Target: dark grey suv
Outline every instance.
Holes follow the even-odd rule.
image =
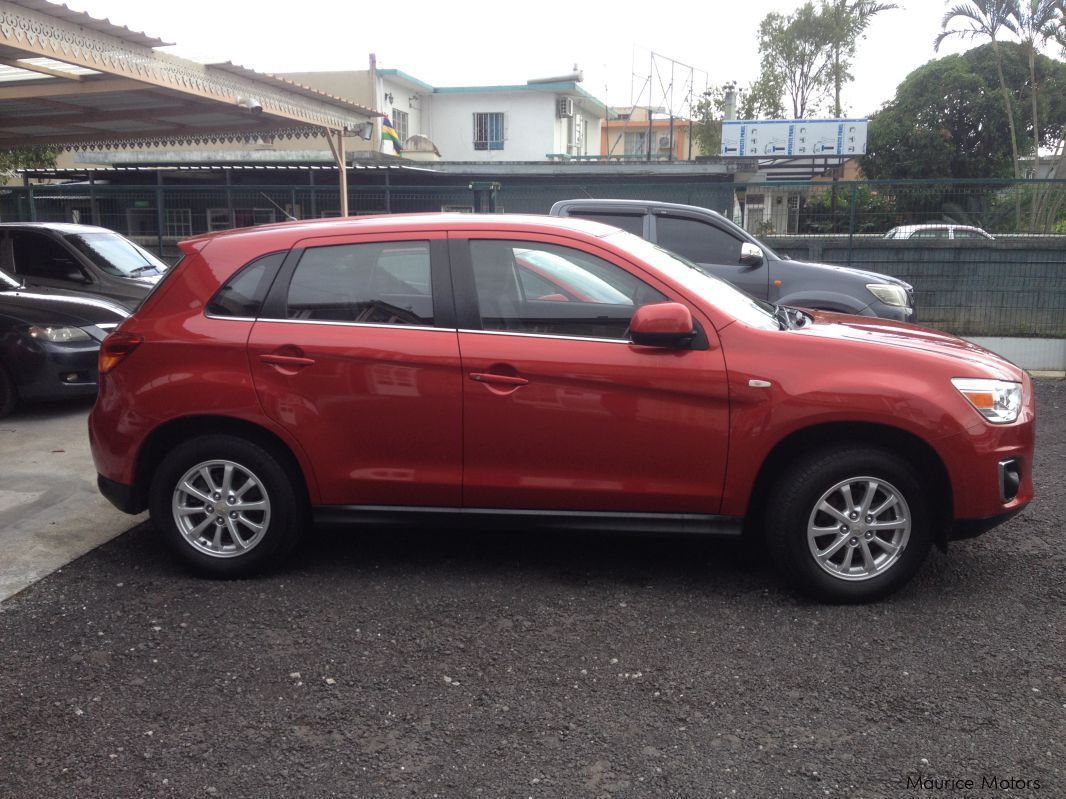
[[[728,281],[755,297],[779,305],[802,307],[912,322],[916,321],[912,286],[898,279],[882,274],[847,267],[796,261],[780,257],[764,244],[717,212],[700,207],[653,201],[587,199],[560,201],[551,206],[550,215],[582,217],[614,226],[640,236],[698,264],[712,274]]]
[[[107,228],[65,223],[1,223],[0,228],[0,268],[12,275],[24,286],[67,290],[106,297],[130,309],[135,309],[167,269],[167,265],[135,243]]]

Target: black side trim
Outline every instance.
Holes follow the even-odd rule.
[[[506,525],[510,528],[528,528],[577,531],[599,531],[725,535],[741,535],[743,518],[707,514],[627,513],[588,511],[558,511],[431,507],[328,505],[313,507],[313,519],[316,524],[331,525],[365,524],[386,525],[433,524],[454,525]]]
[[[297,264],[304,253],[304,247],[293,247],[286,256],[273,281],[261,308],[259,319],[286,319],[288,289]]]
[[[142,497],[137,497],[133,487],[109,479],[98,473],[97,483],[100,493],[122,512],[133,515],[141,512],[147,509],[147,504]]]
[[[1021,505],[1006,512],[992,517],[973,519],[957,519],[948,533],[948,540],[963,540],[979,536],[988,531],[1011,519],[1023,510],[1026,505]]]

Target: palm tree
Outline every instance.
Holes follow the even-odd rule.
[[[873,16],[881,12],[900,8],[894,3],[871,0],[822,0],[822,13],[828,22],[830,31],[829,44],[831,51],[830,77],[834,90],[834,113],[837,119],[842,117],[841,90],[843,84],[852,77],[848,71],[850,57],[854,55],[857,41],[869,25]]]
[[[1038,88],[1035,65],[1038,47],[1060,34],[1059,0],[1012,0],[1008,16],[1004,26],[1019,37],[1027,55],[1030,76],[1033,123],[1034,163],[1034,175],[1039,175],[1041,134],[1038,116]]]
[[[1038,47],[1053,39],[1061,39],[1062,34],[1060,12],[1062,8],[1060,0],[1013,0],[1005,26],[1018,36],[1027,55],[1030,81],[1033,124],[1033,176],[1040,177],[1040,148],[1042,139],[1038,113],[1038,85],[1035,66]],[[1042,216],[1048,193],[1041,184],[1036,184],[1030,207],[1030,230],[1035,233],[1038,216]]]
[[[945,14],[941,23],[943,31],[935,38],[934,46],[937,51],[943,41],[952,36],[966,39],[987,38],[992,43],[1000,86],[1008,119],[1015,178],[1020,178],[1020,166],[1018,160],[1018,148],[1013,106],[1004,75],[998,36],[1003,29],[1011,30],[1009,25],[1011,9],[1017,0],[970,0],[953,5]],[[1016,207],[1016,217],[1020,215],[1020,209]],[[958,27],[949,27],[956,22]]]

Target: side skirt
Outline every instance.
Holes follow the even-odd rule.
[[[487,527],[505,525],[509,528],[525,528],[549,530],[721,535],[735,536],[742,534],[743,518],[705,514],[623,513],[580,511],[513,510],[474,508],[329,505],[313,507],[313,523],[320,525],[348,525],[352,524],[389,525],[431,524]]]

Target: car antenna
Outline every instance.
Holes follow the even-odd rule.
[[[276,203],[273,199],[261,191],[259,194],[285,216],[288,221],[298,221],[296,217],[287,211],[281,206]]]

